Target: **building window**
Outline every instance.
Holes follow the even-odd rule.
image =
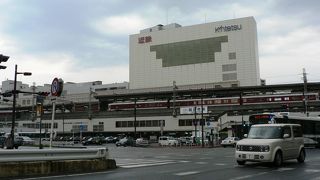
[[[238,87],[238,84],[231,84],[231,87]]]
[[[227,65],[222,65],[222,72],[231,71],[236,71],[237,69],[237,68],[236,64],[225,64]]]
[[[234,52],[230,53],[229,54],[229,59],[232,60],[236,59],[236,53]]]
[[[151,120],[147,120],[146,123],[146,127],[151,127],[151,123],[152,125],[151,121],[152,122]]]
[[[226,74],[223,74],[222,80],[224,81],[237,80],[237,73],[230,73]]]
[[[121,126],[121,121],[116,121],[116,128],[122,127]]]
[[[140,127],[145,127],[146,126],[145,121],[139,121]]]
[[[128,122],[126,121],[122,121],[121,123],[121,127],[128,127]]]
[[[193,126],[192,121],[193,123],[194,119],[179,119],[179,126]]]
[[[99,121],[99,125],[93,125],[93,131],[96,132],[100,132],[104,131],[104,127],[102,123],[101,125]]]
[[[144,120],[142,121],[136,121],[136,127],[160,127],[161,125],[161,121],[162,121],[162,125],[164,128],[165,124],[165,121],[163,120]],[[134,121],[116,121],[116,125],[115,123],[116,128],[127,128],[131,127],[130,128],[134,127]]]

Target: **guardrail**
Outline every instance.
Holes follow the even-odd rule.
[[[88,149],[46,149],[28,150],[0,150],[0,162],[18,162],[25,161],[23,162],[30,161],[43,161],[64,160],[70,160],[91,159],[107,159],[109,158],[108,149],[106,148],[90,148]]]

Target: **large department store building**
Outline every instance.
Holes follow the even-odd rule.
[[[174,80],[178,86],[213,83],[217,87],[255,86],[260,84],[259,61],[258,53],[257,30],[256,22],[253,17],[246,17],[244,18],[234,19],[189,26],[182,27],[181,25],[175,23],[167,25],[158,25],[154,27],[141,30],[139,34],[130,35],[130,89],[152,88],[172,86]]]

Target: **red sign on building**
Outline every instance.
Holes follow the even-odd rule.
[[[152,42],[152,37],[150,36],[147,36],[143,37],[139,37],[138,40],[139,45],[140,44]]]

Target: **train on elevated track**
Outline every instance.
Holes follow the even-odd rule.
[[[319,101],[319,93],[309,93],[305,95],[301,94],[285,94],[267,95],[253,96],[231,97],[217,98],[213,98],[193,99],[175,100],[175,102],[167,100],[159,101],[153,101],[121,102],[111,103],[107,106],[109,111],[130,110],[135,109],[133,108],[140,109],[150,109],[169,108],[174,106],[177,107],[192,107],[204,105],[205,106],[221,106],[244,105],[267,104],[274,103],[288,105],[291,103],[304,102],[306,98],[308,102]]]

